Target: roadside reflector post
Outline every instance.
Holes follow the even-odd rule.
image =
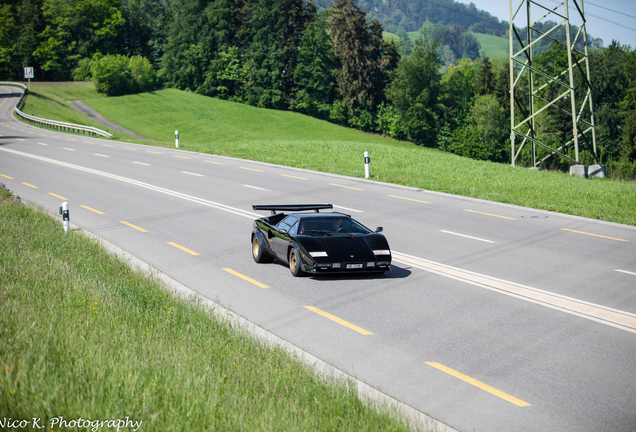
[[[369,153],[365,151],[364,153],[365,171],[365,178],[368,179],[370,175],[369,168],[370,161]]]
[[[59,208],[59,213],[62,214],[64,231],[68,232],[70,228],[70,224],[69,211],[68,202],[63,202],[62,206],[60,207]]]
[[[511,143],[511,148],[512,162],[512,166],[515,166],[515,136],[514,131],[511,131],[510,137]]]
[[[175,130],[175,140],[176,148],[179,148],[179,135],[178,130]]]

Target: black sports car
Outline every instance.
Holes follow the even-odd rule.
[[[376,273],[383,273],[390,270],[391,252],[387,241],[380,227],[372,231],[348,215],[336,212],[320,213],[319,210],[334,208],[331,204],[307,204],[303,205],[253,205],[253,210],[267,210],[272,212],[271,216],[258,219],[254,221],[251,237],[252,253],[255,262],[260,263],[272,262],[276,258],[289,264],[292,275],[299,276],[304,274],[367,272]]]

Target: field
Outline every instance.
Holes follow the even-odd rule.
[[[68,121],[71,114],[80,115],[70,108],[57,112],[41,111],[37,101],[45,99],[72,100],[81,99],[110,120],[154,140],[151,144],[174,147],[174,131],[179,130],[181,149],[235,157],[358,177],[364,177],[363,152],[370,152],[372,180],[405,185],[414,187],[626,224],[636,225],[636,183],[604,179],[582,179],[561,173],[531,170],[505,164],[477,161],[439,151],[356,131],[295,113],[257,108],[176,90],[166,90],[107,99],[96,94],[87,83],[47,84],[32,84],[32,89],[39,97],[28,96],[26,106],[37,115]],[[145,141],[122,138],[139,144]],[[76,122],[82,122],[80,118],[74,117]]]

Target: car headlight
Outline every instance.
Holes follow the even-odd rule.
[[[312,258],[319,257],[328,257],[328,256],[327,252],[322,251],[319,251],[315,252],[309,252],[310,256],[314,257]]]
[[[373,250],[374,254],[377,255],[389,255],[391,254],[390,250]]]

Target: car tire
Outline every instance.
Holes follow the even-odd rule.
[[[301,277],[304,273],[302,270],[301,258],[296,248],[291,248],[289,252],[288,258],[290,269],[291,274],[295,277]]]
[[[253,258],[256,263],[270,263],[275,259],[271,256],[266,254],[259,241],[258,236],[253,235],[252,244],[252,254]]]

